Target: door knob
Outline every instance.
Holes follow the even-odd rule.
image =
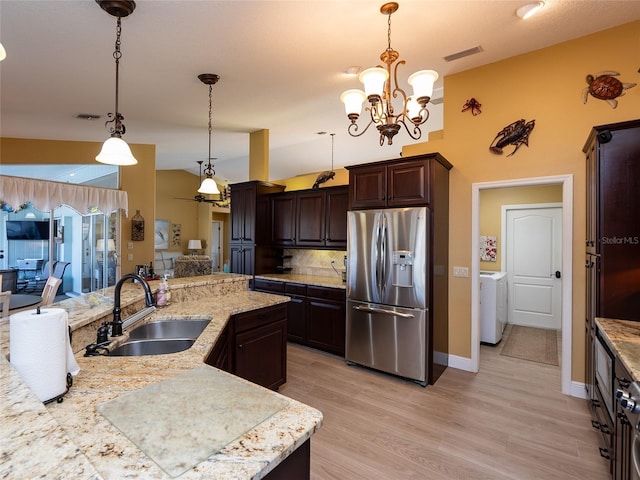
[[[559,271],[555,271],[555,273],[550,276],[555,276],[555,278],[561,278],[561,272]]]

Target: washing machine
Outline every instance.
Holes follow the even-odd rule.
[[[502,335],[507,323],[507,272],[489,272],[481,271],[480,276],[480,338],[481,342],[494,345],[500,342]]]

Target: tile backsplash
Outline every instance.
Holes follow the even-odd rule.
[[[285,249],[284,252],[285,257],[291,256],[284,259],[284,267],[291,267],[291,274],[310,275],[323,276],[328,277],[341,276],[341,273],[344,268],[344,261],[345,251],[319,250],[291,249]],[[334,263],[332,267],[332,260]]]

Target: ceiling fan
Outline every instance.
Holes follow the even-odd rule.
[[[200,193],[191,198],[184,198],[174,197],[174,199],[182,200],[195,201],[199,203],[210,203],[215,206],[222,207],[230,207],[230,188],[227,184],[220,192],[220,199],[216,200],[208,198],[204,195]],[[199,164],[199,186],[201,183],[202,167],[203,161],[201,160],[196,162]]]

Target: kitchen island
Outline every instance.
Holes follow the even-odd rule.
[[[83,357],[84,346],[95,341],[96,328],[104,319],[108,319],[113,305],[113,288],[67,300],[53,306],[67,309],[74,334],[72,345],[81,370],[62,403],[45,406],[37,400],[6,359],[9,349],[9,326],[7,321],[0,324],[0,376],[2,386],[0,442],[3,460],[0,470],[1,478],[152,479],[173,478],[97,411],[98,406],[132,391],[152,386],[200,367],[231,316],[235,314],[286,302],[287,297],[245,290],[249,277],[230,274],[215,275],[170,280],[172,300],[170,305],[141,320],[140,324],[165,318],[212,318],[209,324],[192,347],[185,351],[167,355],[118,357]],[[257,479],[264,478],[307,442],[322,423],[322,414],[315,409],[246,381],[217,370],[220,375],[228,376],[249,386],[261,395],[266,394],[286,400],[284,407],[178,477],[182,479]],[[143,299],[143,290],[138,286],[128,283],[123,286],[121,304],[124,310],[138,310]],[[183,407],[174,414],[187,417],[190,413],[190,398],[185,398]],[[151,282],[152,290],[157,289],[157,282]],[[127,332],[118,342],[126,340]]]

